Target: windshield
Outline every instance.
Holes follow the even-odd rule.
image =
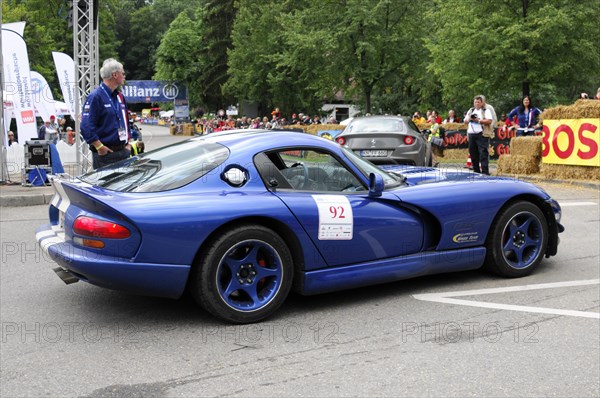
[[[223,163],[229,157],[229,150],[220,144],[212,143],[207,143],[201,140],[188,140],[137,156],[94,171],[79,177],[82,181],[115,191],[126,192],[156,192],[169,190],[181,187],[203,176]]]
[[[347,128],[345,132],[402,132],[406,130],[406,127],[403,120],[398,118],[365,118],[363,119],[354,119]]]
[[[347,148],[343,147],[342,149],[344,153],[354,165],[360,169],[364,176],[368,178],[370,173],[375,173],[381,175],[384,180],[385,186],[386,189],[396,187],[402,184],[403,180],[398,176],[389,173],[379,168],[375,165],[356,154]]]

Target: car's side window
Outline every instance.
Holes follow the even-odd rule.
[[[281,189],[290,189],[301,191],[330,192],[341,192],[345,193],[363,191],[367,189],[356,176],[347,169],[331,154],[311,149],[290,149],[266,153],[261,159],[263,163],[259,168],[261,174],[268,173],[269,177],[263,176],[263,181],[277,180],[277,186]]]

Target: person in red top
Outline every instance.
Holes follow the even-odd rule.
[[[441,124],[442,122],[442,118],[441,118],[436,110],[433,110],[431,113],[427,122],[433,124]]]

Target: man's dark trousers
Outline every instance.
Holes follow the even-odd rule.
[[[483,136],[481,132],[476,134],[468,134],[469,148],[469,152],[471,159],[473,167],[473,171],[477,173],[481,173],[489,175],[489,138]]]

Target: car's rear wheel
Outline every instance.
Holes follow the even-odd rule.
[[[293,261],[289,250],[282,238],[270,229],[259,225],[244,225],[229,230],[215,238],[203,252],[193,270],[191,287],[193,296],[202,307],[215,316],[227,321],[237,323],[250,323],[265,319],[277,310],[285,300],[291,288],[293,276]]]
[[[548,239],[548,226],[542,211],[535,205],[529,202],[520,201],[509,205],[501,211],[492,225],[486,243],[486,269],[500,275],[510,277],[519,277],[528,275],[536,269],[542,260],[546,250]]]

